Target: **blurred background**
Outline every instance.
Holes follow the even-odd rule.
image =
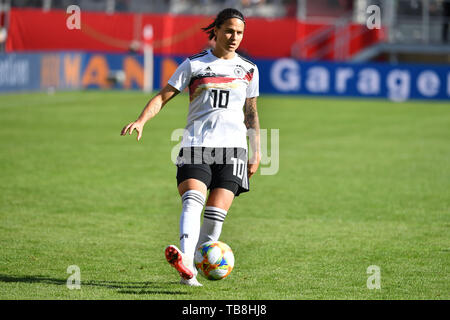
[[[450,0],[185,0],[0,0],[0,57],[3,70],[0,82],[0,91],[35,90],[52,88],[64,90],[86,88],[145,89],[149,91],[160,88],[184,58],[214,45],[200,29],[208,24],[221,9],[231,6],[241,10],[247,18],[246,34],[239,52],[261,65],[262,72],[261,87],[263,93],[319,94],[353,96],[365,95],[357,87],[372,87],[367,90],[372,96],[389,97],[389,83],[394,91],[406,77],[411,79],[407,97],[447,99],[449,95],[447,69],[450,59],[449,25],[450,21]],[[363,77],[366,83],[357,85],[362,63],[384,63],[386,67],[402,64],[426,64],[440,69],[433,69],[420,78],[421,70],[412,68],[408,74],[395,74],[389,82],[389,70],[377,67],[375,76]],[[68,10],[72,4],[79,7],[79,28],[68,29],[67,23],[74,22],[74,11]],[[146,43],[151,61],[144,66],[143,50]],[[150,28],[151,37],[145,41],[143,34],[144,27]],[[303,86],[300,79],[312,79],[313,84]],[[338,72],[343,67],[352,69],[350,73]],[[415,89],[414,82],[424,83]],[[22,64],[20,58],[31,62]],[[333,63],[324,65],[320,62]]]

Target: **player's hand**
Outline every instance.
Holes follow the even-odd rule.
[[[248,161],[247,167],[247,171],[248,177],[249,178],[256,172],[259,166],[260,160],[260,156],[257,156],[253,155]]]
[[[135,129],[137,133],[137,141],[139,141],[142,136],[143,128],[144,125],[140,122],[138,121],[134,121],[136,122],[132,122],[127,125],[122,129],[121,134],[123,136],[127,134],[128,131],[130,136],[132,134]]]

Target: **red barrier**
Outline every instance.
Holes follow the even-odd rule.
[[[66,50],[78,50],[116,52],[122,53],[129,50],[133,40],[141,40],[143,25],[152,24],[154,32],[154,50],[155,54],[187,56],[200,51],[209,45],[206,34],[200,28],[206,26],[211,22],[213,17],[197,16],[182,16],[147,14],[138,14],[120,13],[112,15],[95,12],[81,12],[81,29],[69,30],[66,25],[66,20],[71,15],[61,10],[54,10],[47,12],[36,9],[20,9],[14,8],[11,10],[10,27],[6,47],[7,52],[17,51]],[[305,24],[293,18],[276,19],[256,18],[248,18],[244,39],[241,45],[240,49],[252,57],[263,58],[273,58],[290,56],[292,45],[297,42],[307,38],[309,33],[321,26]],[[379,40],[378,32],[373,32],[361,39],[356,39],[350,42],[350,51],[354,53],[366,46]],[[333,36],[329,36],[325,41],[325,45],[333,45]],[[313,51],[306,56],[314,55]],[[334,56],[325,56],[332,59]],[[356,25],[351,28],[360,27]]]

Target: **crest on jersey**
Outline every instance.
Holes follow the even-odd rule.
[[[239,65],[236,65],[235,69],[234,70],[235,75],[240,78],[244,77],[245,73],[245,71],[243,67]]]

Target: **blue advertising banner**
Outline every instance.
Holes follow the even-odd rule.
[[[403,101],[411,99],[440,100],[450,100],[450,68],[446,66],[420,65],[393,65],[381,63],[363,63],[359,64],[322,62],[305,62],[286,58],[274,60],[253,59],[260,71],[260,93],[265,94],[292,94],[322,96],[358,97],[373,98],[384,98],[396,101]],[[115,54],[75,52],[60,52],[56,53],[12,54],[0,54],[0,92],[46,90],[50,88],[58,90],[96,89],[142,89],[144,79],[143,56],[139,54]],[[161,88],[185,57],[169,57],[155,56],[153,73],[155,89]]]
[[[32,54],[9,54],[11,55],[1,54],[0,57],[0,92],[5,91],[34,90],[40,90],[40,72],[41,70],[40,55]]]
[[[410,99],[450,99],[450,68],[446,66],[408,65],[394,65],[378,63],[351,64],[347,63],[301,62],[291,59],[280,59],[278,60],[257,60],[261,75],[267,81],[261,81],[261,91],[265,93],[279,93],[334,96],[387,98],[396,101],[402,101]]]

